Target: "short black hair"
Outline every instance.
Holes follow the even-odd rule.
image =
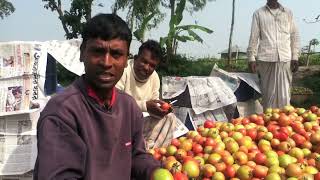
[[[110,40],[118,38],[127,42],[128,47],[128,51],[129,50],[132,39],[132,34],[130,29],[125,21],[115,14],[98,14],[85,23],[81,34],[83,39],[81,46],[81,48],[85,45],[86,41],[90,39],[93,39],[100,38],[104,40]]]
[[[153,58],[161,62],[162,60],[163,62],[163,55],[164,57],[162,49],[160,45],[157,41],[153,40],[148,40],[146,41],[139,47],[138,56],[142,54],[143,50],[147,49],[148,50],[150,51]]]

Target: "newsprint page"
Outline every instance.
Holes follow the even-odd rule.
[[[33,169],[37,152],[36,151],[36,125],[40,112],[39,108],[30,110],[31,101],[35,102],[43,96],[43,88],[44,84],[47,55],[46,47],[41,42],[20,42],[7,42],[0,43],[0,180],[7,179],[7,175],[21,175]]]

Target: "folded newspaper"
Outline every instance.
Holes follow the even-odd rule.
[[[0,117],[0,175],[10,175],[23,174],[33,169],[37,153],[36,144],[36,129],[37,121],[39,117],[40,113],[40,109],[33,109],[31,110],[19,111],[19,113],[15,112],[10,112],[2,113]]]
[[[43,92],[45,79],[45,74],[47,58],[47,52],[45,48],[42,43],[38,42],[9,42],[7,43],[0,43],[0,112],[5,112],[25,110],[29,110],[31,100],[35,100],[43,96]]]

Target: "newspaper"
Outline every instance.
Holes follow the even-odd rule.
[[[196,114],[200,114],[209,110],[213,110],[232,104],[237,102],[237,101],[236,97],[231,89],[218,77],[188,77],[187,83],[189,89],[192,108]]]
[[[0,79],[0,85],[1,83],[0,92],[0,112],[7,112],[25,110],[29,109],[31,99],[37,99],[38,90],[37,89],[32,87],[32,81],[31,76],[26,76],[26,75],[22,77],[24,78],[12,78],[4,80]]]
[[[187,133],[189,130],[184,124],[185,123],[180,122],[182,121],[177,118],[176,119],[176,124],[175,131],[173,133],[173,138],[177,138]]]
[[[57,41],[57,40],[45,42],[47,47],[48,53],[52,55],[60,64],[70,71],[80,76],[80,75],[84,74],[84,67],[83,62],[80,62],[80,48],[79,50],[82,40],[83,39],[71,39],[73,40],[61,41]]]
[[[257,74],[249,73],[230,73],[233,75],[237,77],[248,84],[250,86],[256,91],[261,94],[260,86],[259,83],[259,79]]]
[[[38,99],[39,97],[43,97],[45,78],[46,64],[47,52],[45,48],[42,43],[36,42],[8,42],[4,43],[0,43],[0,112],[5,112],[25,110],[29,109],[30,101]]]
[[[180,77],[171,77],[167,76],[162,78],[162,98],[165,99],[170,99],[175,97],[181,94],[186,90],[187,84],[186,78]]]
[[[236,91],[240,84],[240,79],[239,81],[238,77],[233,74],[228,72],[221,69],[215,64],[212,69],[210,76],[218,77],[222,79],[232,90],[234,92]]]
[[[12,112],[2,113],[0,116],[0,175],[8,175],[23,174],[33,169],[35,162],[37,153],[36,142],[36,126],[40,113],[40,109],[34,109],[32,110],[22,111],[18,113],[16,112]]]
[[[200,114],[196,114],[192,109],[188,109],[190,110],[188,111],[190,119],[192,123],[193,129],[198,129],[196,128],[202,125],[203,125],[206,120],[217,121],[229,122],[228,121],[228,119],[222,108],[221,108],[214,110],[210,110]]]

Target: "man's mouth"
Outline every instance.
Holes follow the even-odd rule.
[[[105,72],[107,73],[102,73],[98,75],[98,78],[103,81],[109,81],[114,79],[114,75],[111,73]]]

